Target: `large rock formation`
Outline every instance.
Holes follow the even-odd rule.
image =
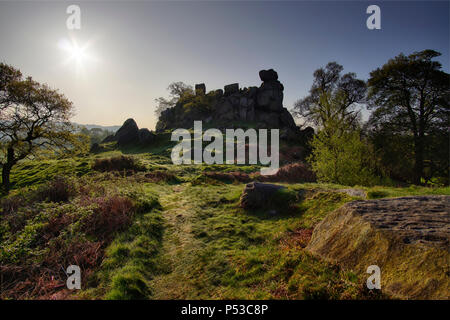
[[[261,70],[259,74],[262,84],[258,87],[240,88],[238,83],[226,85],[223,90],[215,90],[203,95],[206,88],[204,84],[196,85],[196,95],[189,99],[184,99],[173,107],[162,112],[156,127],[156,131],[163,131],[167,129],[184,128],[192,128],[194,120],[201,120],[220,129],[239,127],[247,125],[256,128],[276,128],[281,129],[280,138],[298,138],[301,133],[289,111],[283,107],[283,86],[278,80],[278,73],[272,69],[270,70]]]
[[[378,265],[381,270],[381,290],[399,298],[426,299],[448,299],[450,284],[449,275],[450,213],[450,196],[415,196],[389,199],[354,201],[329,214],[315,229],[306,250],[329,261],[340,264],[347,269],[351,269],[367,276],[366,271],[370,265]]]
[[[155,134],[150,131],[146,128],[139,129],[134,119],[131,118],[126,120],[116,133],[105,138],[102,142],[103,143],[111,142],[116,141],[120,147],[139,144],[144,145],[149,144],[154,141]]]

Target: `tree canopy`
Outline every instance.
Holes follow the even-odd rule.
[[[448,134],[450,93],[449,82],[449,75],[441,70],[441,64],[433,59],[439,56],[438,52],[431,50],[424,50],[407,56],[401,54],[390,60],[386,64],[370,73],[370,79],[368,80],[369,92],[368,96],[369,100],[368,108],[373,111],[369,120],[368,126],[374,136],[384,136],[378,147],[379,151],[383,153],[389,158],[388,152],[396,152],[395,148],[396,144],[411,145],[410,152],[412,158],[413,168],[414,183],[419,184],[423,179],[427,180],[435,172],[444,169],[448,172]],[[441,156],[433,150],[437,143],[447,152]],[[394,139],[398,141],[393,145],[389,143]]]
[[[16,163],[39,150],[49,150],[60,153],[74,146],[79,150],[84,145],[84,141],[80,136],[73,134],[73,128],[69,120],[73,113],[73,104],[62,94],[45,84],[41,84],[35,81],[30,77],[23,79],[21,72],[11,66],[1,63],[0,68],[0,143],[2,170],[2,186],[7,192],[10,187],[9,176],[12,168]]]
[[[364,102],[366,93],[366,86],[364,81],[356,78],[356,73],[350,73],[342,74],[343,67],[335,62],[330,62],[323,68],[318,69],[313,73],[314,78],[312,86],[309,92],[309,95],[295,102],[294,107],[294,114],[304,120],[306,124],[310,124],[327,131],[326,124],[328,120],[332,119],[334,123],[338,122],[350,125],[356,125],[359,120],[360,111],[357,105]]]
[[[186,84],[180,81],[174,82],[169,85],[167,89],[169,92],[169,98],[160,97],[154,100],[157,104],[155,111],[155,116],[159,117],[163,111],[174,106],[178,101],[182,97],[187,94],[193,95],[194,93],[192,86]]]

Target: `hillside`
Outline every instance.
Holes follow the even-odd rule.
[[[369,299],[386,297],[385,291],[369,291],[365,286],[366,275],[316,257],[306,250],[315,226],[331,212],[346,203],[360,198],[349,195],[344,186],[328,184],[270,182],[287,186],[286,193],[279,194],[284,204],[275,212],[261,208],[246,210],[240,206],[240,198],[247,181],[258,178],[258,166],[208,165],[173,165],[166,151],[144,152],[125,159],[118,150],[68,160],[24,161],[14,169],[12,180],[15,186],[10,196],[3,198],[0,228],[2,281],[2,298],[119,299],[306,299],[316,298],[337,299]],[[429,188],[421,187],[401,188],[361,188],[368,197],[390,197],[423,194],[450,194],[449,188]],[[65,275],[61,267],[74,263],[80,265],[82,272],[82,291],[65,290]]]

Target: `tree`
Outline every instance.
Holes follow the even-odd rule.
[[[10,175],[12,167],[19,161],[39,151],[50,150],[60,153],[65,150],[69,150],[73,146],[77,147],[84,146],[84,140],[77,135],[73,134],[73,129],[69,121],[72,114],[73,105],[66,97],[57,91],[35,81],[30,77],[23,79],[20,71],[8,65],[0,63],[0,158],[2,166],[2,187],[6,193],[10,188]]]
[[[408,56],[401,54],[390,60],[380,68],[371,72],[368,82],[369,90],[369,110],[374,110],[369,120],[369,127],[374,135],[383,135],[388,138],[411,140],[411,153],[413,157],[413,182],[417,184],[430,178],[425,172],[425,163],[429,163],[429,170],[433,171],[436,166],[448,168],[448,151],[444,158],[440,157],[441,162],[434,159],[437,154],[432,151],[437,141],[448,149],[449,100],[450,102],[449,75],[441,70],[441,63],[431,60],[441,54],[432,50],[425,50],[420,52],[416,52]]]
[[[312,153],[310,159],[311,165],[319,180],[319,181],[336,183],[346,185],[373,185],[378,181],[374,175],[371,163],[370,151],[366,143],[361,139],[359,130],[351,130],[341,134],[336,134],[326,135],[324,131],[320,131],[313,139],[312,144]]]
[[[169,98],[160,97],[154,100],[157,104],[155,111],[156,116],[159,117],[163,111],[174,106],[178,101],[180,99],[187,94],[193,95],[194,93],[192,86],[186,84],[180,81],[181,82],[175,82],[170,84],[167,89],[169,92]]]
[[[317,176],[319,181],[336,183],[346,185],[372,185],[379,181],[375,175],[375,165],[370,147],[361,136],[361,130],[357,123],[349,123],[340,119],[328,118],[323,126],[314,137],[311,143],[312,152],[308,160]],[[332,103],[326,107],[334,113],[340,106]]]
[[[329,119],[333,119],[333,123],[345,123],[349,125],[356,125],[359,120],[359,113],[358,104],[363,103],[366,93],[366,86],[364,81],[357,79],[355,73],[348,73],[341,75],[343,67],[335,62],[329,62],[326,67],[315,70],[313,84],[309,92],[309,95],[295,102],[294,107],[294,115],[303,119],[306,124],[311,124],[328,132],[326,125]]]

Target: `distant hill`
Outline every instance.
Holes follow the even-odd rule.
[[[82,127],[86,127],[89,130],[95,128],[99,128],[101,129],[110,131],[115,132],[122,126],[118,125],[110,126],[105,126],[93,124],[84,124],[74,123],[74,125]]]

